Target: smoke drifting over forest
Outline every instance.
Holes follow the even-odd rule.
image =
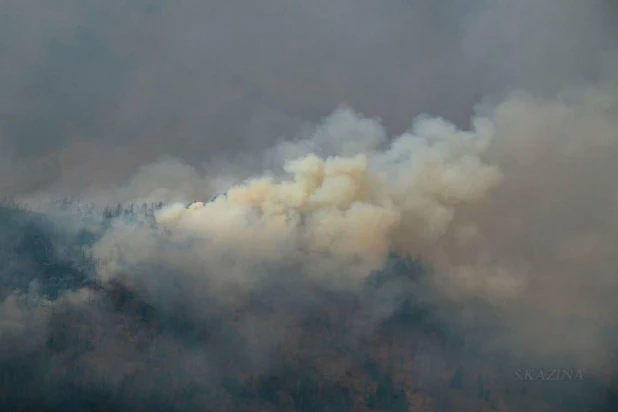
[[[618,3],[610,1],[540,0],[510,1],[339,0],[305,2],[270,0],[254,4],[218,1],[142,2],[4,2],[0,31],[0,193],[30,210],[9,205],[0,209],[0,383],[0,400],[15,410],[420,410],[600,410],[616,397],[618,259],[615,253],[618,227]],[[571,368],[583,370],[587,380],[548,387],[534,381],[528,399],[512,376],[516,368]],[[65,196],[76,200],[70,205],[52,202]],[[471,387],[475,404],[461,397]]]

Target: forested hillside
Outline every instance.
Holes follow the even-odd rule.
[[[454,315],[443,307],[438,309],[427,298],[428,291],[423,287],[425,267],[411,260],[393,257],[390,264],[367,280],[362,300],[355,295],[325,290],[317,284],[305,283],[303,295],[296,296],[292,281],[264,284],[242,306],[216,308],[219,297],[207,293],[199,298],[214,308],[199,315],[191,312],[191,304],[172,298],[169,305],[154,304],[143,289],[117,280],[102,282],[96,276],[97,266],[88,249],[118,218],[138,226],[142,220],[156,226],[153,213],[164,205],[121,206],[104,209],[78,207],[70,202],[59,208],[66,216],[70,212],[91,223],[81,227],[58,223],[53,217],[7,203],[0,210],[0,284],[4,310],[0,318],[0,404],[12,411],[136,411],[206,410],[265,411],[581,411],[595,399],[596,411],[610,410],[617,394],[593,377],[571,382],[525,382],[513,380],[514,362],[503,355],[487,353],[476,334],[457,328],[445,320]],[[354,323],[369,321],[363,314],[363,301],[380,299],[380,295],[393,288],[401,290],[399,309],[367,329]],[[196,359],[207,371],[191,368]],[[165,272],[165,267],[140,269]],[[270,334],[284,334],[272,341]]]

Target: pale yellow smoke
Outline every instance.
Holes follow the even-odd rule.
[[[157,216],[158,223],[177,233],[191,234],[207,240],[205,247],[231,248],[252,259],[280,260],[295,259],[304,262],[314,275],[335,277],[344,274],[365,277],[384,264],[390,251],[433,258],[430,253],[449,232],[460,206],[480,203],[500,181],[501,175],[498,169],[483,162],[481,156],[490,140],[492,129],[488,122],[477,122],[474,133],[462,133],[441,119],[423,119],[418,122],[414,132],[401,136],[384,151],[370,151],[346,157],[337,156],[322,158],[312,154],[287,162],[284,168],[287,178],[266,177],[253,179],[232,188],[212,202],[170,206]]]
[[[390,253],[413,256],[428,264],[434,289],[449,302],[480,298],[497,308],[509,332],[496,338],[516,353],[559,356],[579,362],[580,367],[602,367],[606,358],[602,322],[615,324],[618,256],[615,252],[618,236],[618,115],[616,96],[597,89],[572,91],[555,100],[545,101],[523,94],[513,96],[494,108],[488,117],[475,119],[471,132],[463,132],[442,119],[420,118],[411,131],[385,144],[383,127],[371,120],[362,119],[363,127],[351,127],[356,115],[335,113],[327,122],[329,136],[337,136],[324,156],[310,139],[300,145],[288,144],[280,153],[302,154],[285,161],[284,174],[270,173],[238,183],[212,201],[170,205],[156,216],[160,228],[178,248],[162,247],[152,234],[120,226],[106,235],[95,249],[98,258],[107,258],[109,264],[101,269],[105,276],[116,276],[126,264],[157,259],[173,265],[194,283],[218,287],[226,297],[240,297],[263,277],[286,276],[292,272],[267,269],[290,263],[301,275],[348,286],[357,284],[385,264]],[[346,139],[356,139],[355,129],[362,144],[346,144]],[[573,316],[586,317],[578,325],[568,320]],[[340,155],[331,154],[338,147]]]

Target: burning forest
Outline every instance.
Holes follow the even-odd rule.
[[[618,285],[616,243],[618,239],[618,52],[615,2],[598,0],[588,2],[544,0],[458,2],[343,0],[308,3],[268,0],[259,6],[214,0],[203,2],[66,2],[51,7],[10,1],[0,7],[8,18],[0,26],[1,43],[0,92],[0,301],[0,411],[387,411],[614,411],[618,403]]]

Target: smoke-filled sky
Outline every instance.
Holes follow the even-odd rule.
[[[618,4],[614,1],[543,0],[455,1],[396,0],[264,1],[257,3],[226,1],[133,2],[68,0],[55,2],[6,1],[2,6],[0,77],[0,194],[19,196],[34,205],[63,194],[104,203],[164,200],[170,205],[157,214],[158,229],[115,223],[91,249],[102,264],[97,275],[102,284],[122,283],[173,323],[184,317],[189,330],[199,335],[214,315],[235,321],[247,340],[232,350],[259,372],[273,367],[273,347],[293,347],[290,330],[296,319],[329,306],[322,290],[332,292],[341,304],[355,298],[361,314],[352,315],[350,339],[361,339],[397,310],[403,294],[416,290],[416,286],[392,287],[368,298],[363,283],[387,264],[392,253],[412,257],[426,264],[431,303],[444,309],[481,303],[499,320],[500,329],[475,336],[489,349],[529,359],[549,359],[603,373],[613,373],[616,337],[607,332],[617,325],[618,166]],[[95,343],[94,353],[103,357],[121,354],[125,359],[113,373],[80,359],[93,381],[123,379],[135,361],[147,366],[136,392],[150,394],[158,385],[147,377],[154,358],[175,369],[187,382],[206,388],[225,368],[213,360],[226,351],[230,330],[219,331],[208,349],[187,348],[171,331],[151,340],[140,327],[145,353],[110,332]],[[111,331],[118,315],[83,289],[58,301]],[[44,309],[25,310],[14,295],[2,303],[11,324],[35,326],[47,320]],[[483,316],[463,311],[449,323],[465,328],[476,328]],[[56,382],[58,366],[47,360],[42,364]],[[291,315],[272,326],[271,313]],[[168,351],[159,357],[153,342]],[[205,367],[204,371],[191,370],[192,362]]]
[[[198,166],[233,154],[260,151],[280,138],[293,138],[304,123],[314,124],[343,103],[370,117],[379,116],[393,134],[407,130],[415,116],[424,113],[440,116],[466,126],[476,104],[486,100],[499,101],[508,90],[522,89],[549,97],[568,86],[600,78],[604,59],[616,44],[615,1],[542,0],[509,1],[341,0],[312,2],[269,0],[256,3],[211,0],[170,2],[150,1],[8,1],[2,4],[0,83],[0,140],[3,193],[16,194],[46,189],[77,195],[94,186],[123,183],[141,165],[163,156],[177,157]]]

